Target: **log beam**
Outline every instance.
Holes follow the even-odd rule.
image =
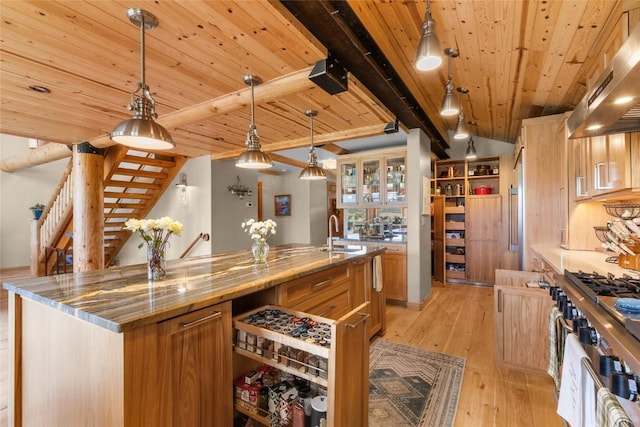
[[[191,106],[166,114],[158,118],[157,122],[169,130],[207,119],[214,115],[225,114],[244,108],[250,104],[251,91],[249,87]],[[257,105],[292,94],[314,89],[315,85],[308,77],[312,68],[308,67],[262,84],[254,88],[254,100]],[[66,145],[51,143],[44,146],[31,150],[29,154],[12,157],[0,162],[0,170],[7,172],[13,172],[64,158],[71,157],[72,153]],[[115,144],[106,134],[87,141],[95,148],[105,148]]]

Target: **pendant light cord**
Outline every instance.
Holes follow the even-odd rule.
[[[141,52],[140,50],[141,60],[140,64],[141,68],[141,80],[140,84],[143,90],[146,86],[145,79],[145,27],[144,14],[141,14],[140,19],[140,25],[141,37],[140,35],[141,43]]]

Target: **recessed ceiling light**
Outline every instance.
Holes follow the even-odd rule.
[[[35,85],[30,85],[29,88],[30,89],[37,92],[45,94],[47,94],[51,92],[51,90],[43,86]]]
[[[597,130],[603,127],[602,126],[601,124],[594,124],[587,127],[586,130],[591,131]]]
[[[614,104],[625,104],[630,102],[634,99],[633,98],[632,96],[622,96],[614,100]]]

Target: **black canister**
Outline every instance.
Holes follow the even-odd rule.
[[[326,425],[327,400],[327,396],[317,396],[312,399],[311,404],[311,427],[325,427]]]

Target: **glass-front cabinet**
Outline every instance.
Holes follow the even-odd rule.
[[[362,160],[362,189],[360,194],[361,196],[360,204],[362,205],[381,204],[380,167],[380,159],[369,159],[367,160]]]
[[[364,153],[347,155],[338,157],[338,187],[337,191],[340,196],[337,204],[337,208],[368,207],[378,207],[385,206],[402,207],[406,206],[407,198],[405,186],[406,180],[406,148],[399,149],[390,149],[371,151]]]
[[[340,175],[338,180],[338,193],[340,196],[337,204],[344,206],[357,206],[358,202],[357,196],[358,182],[358,162],[354,160],[349,161],[340,162],[338,169]]]
[[[403,156],[385,158],[386,180],[386,197],[385,204],[406,203],[405,183],[405,157]]]

